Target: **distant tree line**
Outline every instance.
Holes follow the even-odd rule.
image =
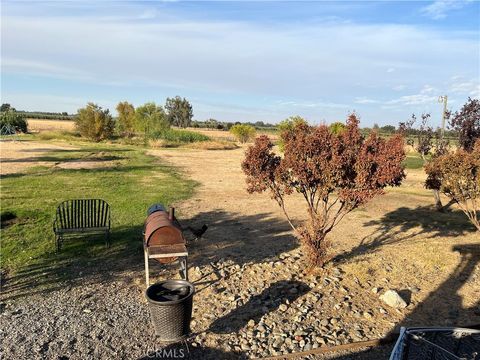
[[[250,122],[238,122],[240,121],[234,122],[222,121],[210,118],[204,121],[200,121],[196,120],[192,121],[191,126],[195,128],[201,128],[221,130],[230,131],[230,129],[236,125],[248,125],[258,130],[276,130],[278,125],[262,122],[264,121]]]
[[[40,119],[65,120],[74,120],[75,116],[74,114],[69,114],[66,112],[49,112],[33,111],[29,111],[17,110],[8,103],[3,103],[0,108],[0,112],[5,112],[10,111],[22,114],[25,118]]]

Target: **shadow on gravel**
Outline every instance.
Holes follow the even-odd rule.
[[[237,332],[246,325],[251,318],[257,323],[262,316],[277,309],[280,305],[286,301],[293,302],[299,297],[310,291],[310,287],[302,282],[296,281],[278,281],[259,294],[250,298],[248,302],[241,306],[236,308],[225,316],[214,321],[210,327],[210,330],[215,333],[226,333]]]
[[[296,239],[291,233],[291,228],[285,220],[276,218],[273,214],[265,212],[247,216],[221,210],[203,212],[191,219],[180,220],[183,227],[190,226],[194,228],[201,228],[203,224],[208,224],[208,229],[201,239],[189,244],[189,251],[192,266],[200,266],[207,265],[217,261],[229,259],[240,265],[251,262],[255,263],[278,260],[279,254],[295,249],[298,245]],[[187,237],[192,235],[186,232]]]
[[[67,239],[59,254],[54,253],[54,234],[45,234],[52,237],[52,248],[47,254],[8,277],[6,284],[2,288],[1,299],[6,300],[38,293],[42,294],[69,286],[73,287],[89,282],[100,282],[118,279],[129,281],[144,279],[144,266],[142,237],[143,223],[133,227],[113,228],[111,235],[111,248],[105,248],[103,236],[81,236],[75,239]],[[204,223],[210,227],[201,239],[188,244],[190,267],[209,265],[214,262],[230,259],[236,264],[254,263],[279,259],[278,255],[297,247],[295,239],[289,232],[288,224],[273,217],[268,213],[257,214],[252,216],[243,216],[218,210],[202,213],[192,219],[180,219],[183,227],[201,228]],[[151,275],[155,276],[165,268],[151,261]],[[186,230],[185,234],[188,238],[193,236]]]
[[[186,346],[183,342],[178,344],[174,344],[161,348],[159,348],[138,359],[139,360],[162,359],[179,359],[202,360],[233,360],[248,359],[244,353],[235,351],[227,352],[217,349],[211,348]]]
[[[438,237],[456,237],[475,232],[476,228],[470,223],[464,213],[459,210],[455,210],[442,213],[435,210],[434,206],[420,206],[415,208],[401,207],[384,215],[381,219],[369,221],[364,225],[367,227],[376,227],[372,233],[361,240],[360,244],[354,247],[349,251],[335,257],[333,261],[338,262],[345,262],[363,254],[375,252],[383,246],[410,240],[412,237],[421,236],[426,239]]]

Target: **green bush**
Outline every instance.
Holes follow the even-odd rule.
[[[307,121],[303,118],[297,115],[295,116],[291,116],[288,118],[280,122],[277,126],[278,132],[279,130],[280,137],[278,141],[278,146],[283,153],[284,149],[285,139],[289,133],[293,131],[297,126],[302,125],[308,125]]]
[[[115,126],[115,122],[110,114],[108,109],[103,110],[101,107],[93,103],[88,103],[86,107],[78,110],[77,116],[75,121],[76,127],[82,137],[86,137],[95,141],[101,141],[112,137]]]
[[[1,135],[8,135],[12,134],[16,132],[21,132],[26,133],[28,129],[28,125],[24,115],[17,112],[9,110],[10,111],[0,112],[0,131]]]
[[[329,128],[332,133],[336,135],[338,135],[342,133],[346,130],[346,125],[343,123],[339,122],[335,122],[331,124],[330,124]]]
[[[242,143],[245,143],[254,138],[256,134],[256,131],[254,127],[250,125],[242,124],[236,124],[230,128],[230,132],[234,135],[237,140]]]
[[[179,143],[192,143],[197,142],[208,141],[212,139],[207,136],[193,131],[173,129],[167,129],[153,132],[152,138],[156,140],[158,139],[165,140],[170,142]]]

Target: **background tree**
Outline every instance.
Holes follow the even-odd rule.
[[[190,126],[193,116],[193,110],[191,104],[184,98],[177,96],[174,98],[167,98],[165,106],[165,109],[167,113],[168,120],[170,123],[172,125],[185,128]]]
[[[10,110],[0,112],[0,135],[11,135],[20,132],[26,133],[28,129],[28,124],[24,114],[15,111],[10,107],[6,108]]]
[[[308,125],[308,122],[303,118],[301,116],[295,115],[296,116],[291,116],[288,118],[280,122],[277,126],[280,136],[280,138],[278,142],[278,145],[281,151],[284,151],[284,139],[287,135],[289,133],[299,125],[303,124],[304,125]]]
[[[3,103],[0,108],[0,112],[15,111],[16,111],[15,108],[11,107],[12,106],[8,103]]]
[[[335,134],[325,125],[314,127],[301,123],[283,135],[285,144],[284,156],[280,157],[272,151],[273,145],[267,136],[258,137],[253,146],[249,147],[242,165],[243,170],[247,177],[247,191],[251,193],[269,191],[284,213],[289,223],[306,250],[310,266],[322,266],[327,261],[329,244],[325,237],[338,224],[345,215],[374,197],[381,194],[386,186],[398,186],[405,176],[402,163],[405,157],[403,137],[398,133],[387,140],[380,138],[374,131],[365,139],[360,132],[358,119],[353,113],[347,120],[346,130],[340,134]],[[294,224],[285,206],[285,198],[294,192],[302,194],[306,202],[308,220],[300,225]]]
[[[165,112],[161,106],[157,106],[154,102],[148,102],[143,105],[136,108],[135,113],[135,130],[139,132],[144,133],[145,140],[147,140],[151,133],[155,131],[162,131],[168,129],[170,125],[167,119]]]
[[[385,125],[380,128],[380,130],[386,133],[394,133],[396,131],[396,127],[392,125]]]
[[[459,144],[465,151],[472,151],[476,140],[480,138],[480,100],[468,98],[467,102],[463,106],[461,110],[451,116],[449,113],[451,127],[459,133]]]
[[[308,124],[306,120],[300,116],[296,115],[295,116],[291,116],[288,118],[282,121],[277,125],[277,129],[279,130],[280,134],[283,134],[289,132],[294,129],[297,125],[304,124]]]
[[[426,113],[421,114],[422,121],[421,119],[420,125],[417,132],[417,140],[415,148],[422,158],[423,161],[425,162],[433,147],[434,132],[432,127],[428,125],[428,121],[430,117],[430,114]],[[413,124],[417,121],[416,117],[413,113],[412,116]]]
[[[118,116],[117,124],[119,132],[124,135],[129,136],[134,133],[135,119],[135,109],[133,105],[126,101],[122,102],[119,102],[116,107],[117,112]]]
[[[329,127],[332,132],[337,135],[341,133],[346,130],[346,127],[344,123],[340,122],[335,122],[331,124],[330,125]]]
[[[256,133],[256,131],[254,127],[250,125],[242,124],[238,124],[231,127],[230,131],[240,143],[245,143],[249,141],[255,137]]]
[[[75,122],[76,127],[82,136],[89,138],[95,141],[100,141],[109,138],[113,135],[115,124],[113,118],[110,114],[108,109],[103,110],[101,107],[93,103],[88,103],[87,106],[78,110]]]
[[[433,151],[433,156],[439,156],[447,151],[448,142],[444,140],[440,133],[435,134],[432,127],[428,123],[431,116],[428,112],[421,115],[421,120],[418,129],[414,129],[414,126],[417,121],[417,116],[413,113],[411,117],[407,122],[400,123],[399,128],[401,132],[408,134],[408,133],[413,134],[414,140],[409,143],[413,146],[415,150],[419,153],[423,161],[424,167],[427,162],[429,156]],[[432,189],[434,198],[435,206],[437,210],[443,212],[445,208],[442,203],[439,190],[437,189]],[[437,141],[434,143],[434,138]]]
[[[454,154],[449,153],[436,157],[426,165],[425,169],[427,174],[427,179],[425,184],[427,188],[440,191],[453,200],[461,209],[476,228],[480,232],[480,221],[479,217],[480,207],[480,140],[477,140],[473,148],[470,152],[460,148]]]

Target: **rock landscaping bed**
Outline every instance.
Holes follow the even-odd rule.
[[[294,272],[301,254],[297,251],[280,255],[278,261],[238,264],[231,260],[222,259],[200,267],[196,266],[190,269],[190,278],[196,284],[197,292],[194,297],[193,319],[191,325],[193,333],[187,344],[195,359],[216,359],[218,355],[250,358],[277,355],[381,337],[389,332],[402,316],[402,312],[382,304],[376,293],[369,296],[370,289],[345,285],[344,272],[340,268],[328,269],[323,274],[298,276]],[[4,299],[0,320],[3,354],[5,358],[47,358],[51,359],[118,358],[141,358],[165,346],[155,340],[147,303],[144,298],[143,272],[136,271],[122,275],[123,280],[100,280],[94,276],[82,285],[63,284],[62,289],[15,300]],[[173,269],[160,272],[162,278],[176,276]],[[158,274],[161,268],[153,266]]]

